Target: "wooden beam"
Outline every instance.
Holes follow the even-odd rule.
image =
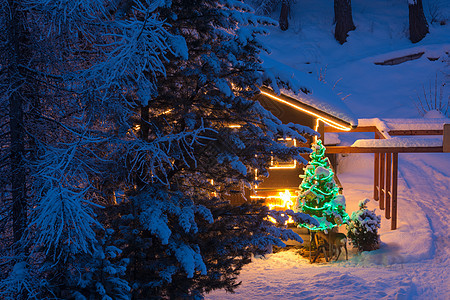
[[[325,148],[327,153],[436,153],[443,152],[443,146],[433,147],[362,147],[340,146],[329,146]]]
[[[418,135],[443,135],[443,130],[392,130],[388,132],[390,136],[400,136],[407,135],[411,136]]]
[[[324,131],[327,132],[333,133],[348,132],[377,132],[378,130],[376,126],[359,126],[350,130],[351,131],[343,131],[330,126],[325,126]]]

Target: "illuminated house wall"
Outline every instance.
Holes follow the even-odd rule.
[[[256,97],[263,107],[267,109],[285,124],[290,122],[306,126],[316,130],[323,136],[324,121],[333,126],[342,129],[346,128],[351,129],[352,125],[336,117],[321,111],[316,108],[301,103],[298,99],[294,99],[284,95],[277,95],[267,88],[262,88],[262,93]],[[266,204],[273,209],[286,209],[294,203],[297,197],[298,188],[301,182],[299,175],[303,174],[303,169],[304,165],[292,162],[284,163],[279,163],[272,161],[272,166],[269,171],[269,178],[262,178],[263,182],[256,187],[255,192],[248,190],[244,191],[246,199],[264,199]],[[241,194],[241,191],[235,191],[228,199],[234,204],[239,204],[245,201]],[[296,146],[309,147],[313,141],[312,136],[306,144],[296,142]],[[304,158],[309,160],[309,156],[305,154]],[[292,143],[295,141],[287,141],[287,143]]]

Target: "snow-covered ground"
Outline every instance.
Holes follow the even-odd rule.
[[[398,201],[399,221],[397,230],[390,231],[390,220],[382,219],[381,237],[382,245],[379,250],[359,254],[350,246],[349,261],[341,260],[337,262],[311,264],[292,250],[268,255],[263,258],[257,258],[243,269],[239,278],[243,282],[234,295],[219,290],[207,295],[207,299],[450,299],[450,243],[448,213],[450,206],[450,153],[432,154],[399,154],[399,197]],[[433,95],[436,77],[438,85],[446,82],[446,86],[442,91],[442,99],[447,106],[449,101],[450,1],[424,1],[425,13],[430,21],[428,7],[432,2],[441,5],[440,13],[447,18],[447,25],[430,24],[430,32],[424,40],[412,45],[407,38],[408,12],[405,0],[353,1],[353,15],[357,30],[350,33],[347,44],[339,45],[333,38],[332,27],[333,11],[332,0],[302,0],[293,5],[290,28],[286,33],[274,28],[267,40],[273,50],[271,57],[302,71],[323,79],[338,92],[358,118],[420,118],[419,113],[414,103],[418,95],[423,99],[423,87],[429,96],[431,82]],[[352,154],[341,158],[338,171],[347,201],[347,209],[349,213],[357,209],[357,202],[365,198],[372,198],[373,180],[373,154]],[[392,66],[375,65],[376,62],[423,51],[424,55],[419,59]],[[350,144],[357,138],[372,138],[363,134],[340,134],[339,139],[345,144]],[[378,203],[372,200],[368,208],[376,208]],[[426,57],[440,57],[433,62]],[[381,215],[385,212],[377,209],[377,213]]]

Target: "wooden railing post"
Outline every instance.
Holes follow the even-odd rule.
[[[390,202],[392,193],[391,188],[391,182],[392,168],[391,164],[392,158],[392,153],[387,153],[386,160],[386,183],[385,204],[385,217],[386,219],[390,219],[391,215],[390,216],[391,208],[390,210],[391,200]]]
[[[393,153],[392,170],[392,215],[391,226],[391,230],[395,230],[397,227],[397,197],[398,177],[398,153]]]
[[[380,172],[379,188],[380,186],[379,192],[380,196],[379,201],[379,208],[382,210],[384,210],[385,206],[384,207],[385,193],[385,163],[386,153],[380,153],[380,169],[379,174]]]
[[[374,192],[373,196],[374,200],[378,201],[379,199],[379,153],[374,153]],[[378,139],[379,137],[377,132],[375,132],[375,139]]]

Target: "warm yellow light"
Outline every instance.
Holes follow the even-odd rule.
[[[231,124],[233,125],[228,125],[229,128],[240,128],[243,126],[236,124]]]
[[[267,196],[263,196],[251,195],[250,198],[255,199],[274,199],[281,200],[281,203],[276,203],[272,202],[267,204],[267,205],[270,211],[276,208],[287,209],[292,209],[294,205],[294,201],[292,201],[292,198],[296,198],[297,196],[291,194],[289,190],[285,190],[284,192],[279,192],[279,195]],[[286,226],[289,223],[294,223],[293,219],[289,216],[288,220],[285,223]],[[268,219],[273,223],[277,223],[273,217],[269,216],[268,215]]]
[[[337,129],[345,131],[349,131],[353,128],[349,127],[346,127],[336,122],[329,119],[329,118],[325,117],[313,112],[284,100],[269,93],[262,91],[261,90],[261,94],[265,95],[275,100],[285,104],[305,113],[309,114],[319,119],[323,122]]]
[[[296,161],[294,161],[294,165],[284,166],[274,166],[268,168],[270,169],[295,169],[296,167]]]
[[[277,223],[275,219],[276,218],[271,217],[273,216],[268,216],[269,221],[275,224]]]
[[[286,225],[290,223],[294,223],[294,222],[291,216],[289,216],[287,221],[283,224]],[[277,223],[275,218],[271,217],[273,216],[268,216],[268,220],[273,223],[275,224]],[[281,215],[284,216],[284,214]]]
[[[295,160],[294,159],[293,164],[287,164],[279,166],[274,165],[274,158],[275,157],[271,156],[271,167],[270,165],[269,169],[296,169],[297,167],[297,161]],[[293,146],[296,147],[297,145],[297,141],[298,140],[287,137],[289,138],[281,138],[277,140],[284,141],[293,141]]]
[[[285,190],[284,192],[279,192],[279,195],[265,196],[251,195],[250,198],[253,199],[278,199],[282,201],[281,204],[271,203],[267,204],[270,210],[277,207],[281,208],[292,209],[294,203],[291,198],[296,198],[297,196],[296,195],[292,195],[289,190]]]
[[[283,202],[283,207],[286,207],[287,209],[291,209],[294,203],[291,200],[291,195],[289,191],[290,190],[285,190],[283,194],[282,192],[279,193],[280,197],[280,198]]]
[[[320,119],[316,119],[316,122],[314,130],[318,132],[320,124]],[[317,142],[318,137],[316,136],[314,136],[314,142]],[[324,139],[324,137],[321,138]]]

